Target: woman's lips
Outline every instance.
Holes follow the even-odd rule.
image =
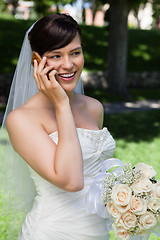
[[[70,81],[74,79],[76,72],[71,72],[73,73],[58,74],[58,77],[64,81]]]

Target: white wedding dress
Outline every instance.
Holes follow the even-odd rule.
[[[34,171],[31,168],[31,175],[34,181],[36,187],[37,193],[32,209],[28,213],[24,221],[18,240],[104,240],[108,239],[105,224],[105,220],[94,214],[87,213],[85,207],[85,200],[87,192],[96,175],[100,172],[100,168],[102,161],[112,157],[115,147],[115,142],[106,127],[101,130],[90,130],[79,128],[77,128],[79,138],[82,150],[84,163],[84,189],[78,192],[67,192],[58,188],[45,180]],[[58,140],[58,132],[55,132],[49,135],[52,140],[57,144]]]

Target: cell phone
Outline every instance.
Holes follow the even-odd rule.
[[[33,51],[32,62],[32,66],[34,66],[34,60],[36,59],[38,63],[39,64],[42,58],[41,57],[37,52]]]

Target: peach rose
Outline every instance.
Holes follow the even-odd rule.
[[[155,198],[150,201],[148,201],[148,208],[155,213],[159,210],[160,210],[160,199],[157,199]]]
[[[132,192],[131,190],[127,185],[123,184],[117,184],[113,187],[111,197],[113,201],[115,204],[116,205],[124,206],[128,205],[129,202],[131,198]]]
[[[122,227],[118,227],[114,224],[112,224],[112,228],[114,232],[116,237],[117,237],[118,240],[128,240],[130,237],[130,235],[128,231]]]
[[[152,184],[152,193],[154,197],[159,198],[160,198],[160,181],[156,181],[158,182],[156,184]]]
[[[139,178],[138,180],[131,185],[131,189],[133,190],[135,194],[140,193],[147,192],[151,191],[152,187],[152,185],[151,181],[147,178]]]
[[[137,163],[135,166],[135,169],[138,170],[142,171],[143,177],[147,178],[151,178],[155,176],[156,174],[156,173],[152,166],[150,166],[140,162],[141,163]]]
[[[119,219],[121,215],[117,208],[116,207],[113,203],[113,202],[109,201],[107,204],[107,207],[106,205],[108,213],[114,217],[114,218]]]
[[[141,225],[141,229],[143,230],[144,229],[148,229],[152,228],[156,225],[157,221],[153,213],[148,211],[145,213],[146,214],[141,215],[139,221]]]
[[[147,210],[147,201],[141,198],[136,197],[132,196],[131,198],[130,205],[130,211],[137,215],[139,215],[144,214]]]
[[[118,223],[118,226],[121,226],[127,230],[132,229],[134,229],[135,228],[137,223],[137,219],[135,215],[136,214],[131,213],[133,212],[127,211],[126,213],[122,214],[121,218]]]

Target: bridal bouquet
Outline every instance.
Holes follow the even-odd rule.
[[[151,231],[160,236],[157,232],[160,232],[160,180],[155,180],[156,173],[152,166],[147,165],[143,163],[138,163],[133,169],[130,163],[123,164],[119,159],[108,159],[103,163],[102,167],[102,171],[97,177],[91,187],[88,193],[87,198],[87,212],[95,213],[101,217],[106,218],[107,222],[108,231],[112,229],[114,232],[117,239],[127,240],[128,239],[148,239]],[[108,170],[118,166],[118,168],[111,172]]]

